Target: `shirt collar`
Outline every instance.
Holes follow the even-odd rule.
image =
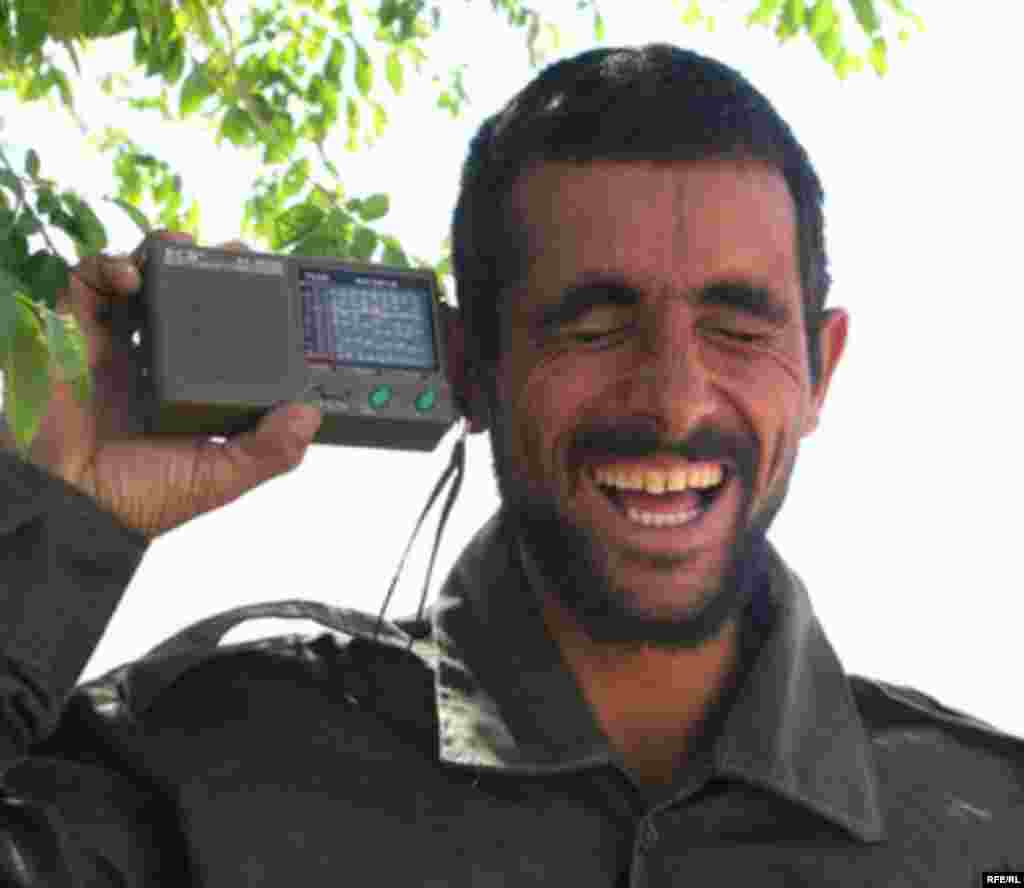
[[[530,774],[556,773],[613,764],[616,758],[543,620],[539,598],[527,580],[515,539],[499,511],[470,542],[445,582],[432,615],[437,660],[436,681],[440,755],[449,764]],[[737,779],[772,791],[837,823],[865,841],[877,841],[885,835],[869,738],[857,711],[848,680],[811,607],[804,583],[766,542],[760,604],[765,636],[748,672],[734,693],[711,750],[713,775]],[[769,602],[772,619],[762,609]]]

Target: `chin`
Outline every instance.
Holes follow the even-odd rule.
[[[654,597],[649,585],[638,590],[634,584],[626,586],[605,575],[593,575],[589,583],[560,584],[554,588],[558,599],[591,640],[598,643],[648,646],[676,649],[694,649],[715,638],[747,605],[745,584],[733,582],[731,577],[717,577],[696,591],[686,577],[677,577],[676,582],[666,584],[664,577],[656,584],[663,589]],[[673,573],[680,574],[678,566]]]
[[[521,501],[503,506],[513,528],[534,565],[543,586],[537,593],[554,597],[594,643],[681,649],[693,649],[718,636],[724,627],[749,604],[751,585],[745,578],[750,571],[753,550],[747,537],[729,547],[725,563],[702,588],[694,589],[692,578],[685,576],[686,563],[678,559],[653,559],[646,555],[648,581],[642,576],[617,578],[618,571],[609,563],[607,548],[592,533],[561,514],[553,504]]]

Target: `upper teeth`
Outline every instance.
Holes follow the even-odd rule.
[[[594,469],[593,474],[599,484],[627,490],[643,491],[656,494],[683,491],[689,488],[706,488],[719,484],[723,476],[723,467],[719,464],[704,463],[691,466],[667,469],[603,467]]]

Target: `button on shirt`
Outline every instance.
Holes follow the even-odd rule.
[[[88,885],[337,886],[350,880],[382,885],[485,886],[569,885],[974,886],[984,871],[1024,868],[1024,744],[914,691],[846,675],[811,609],[805,587],[769,545],[752,575],[754,604],[745,617],[743,666],[735,686],[710,716],[690,759],[666,793],[651,799],[634,784],[613,751],[546,630],[515,539],[498,515],[483,528],[460,557],[427,620],[388,623],[376,634],[374,617],[307,601],[259,605],[206,621],[172,638],[152,655],[66,695],[59,681],[73,666],[61,652],[91,650],[84,637],[32,661],[49,619],[69,633],[97,622],[72,610],[83,599],[94,612],[113,611],[103,589],[124,588],[145,546],[74,494],[33,478],[38,487],[19,519],[0,527],[7,607],[2,737],[8,748],[0,798],[0,858],[42,861]],[[272,615],[315,618],[330,630],[317,638],[288,637],[217,648],[219,637],[243,617]],[[11,619],[24,589],[33,595],[32,626]],[[93,551],[103,551],[103,570],[88,561]],[[71,537],[88,533],[89,547]]]

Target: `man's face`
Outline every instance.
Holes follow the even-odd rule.
[[[526,279],[503,295],[501,350],[494,381],[492,441],[501,500],[548,589],[595,640],[691,647],[713,636],[743,603],[739,591],[744,568],[783,501],[801,437],[811,431],[845,338],[846,315],[834,313],[822,332],[823,378],[812,390],[807,359],[793,201],[782,175],[762,164],[719,161],[668,164],[609,162],[540,164],[521,178],[514,195],[526,228],[530,255]]]

